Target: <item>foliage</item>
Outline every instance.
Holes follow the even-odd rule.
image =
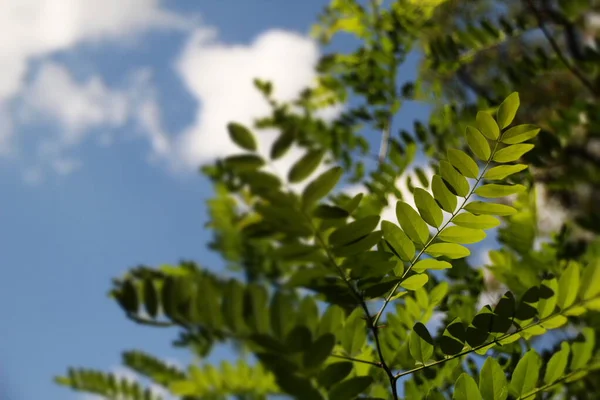
[[[489,50],[530,29],[537,21],[529,15],[515,21],[499,17],[497,26],[485,18],[478,27],[459,25],[461,14],[486,16],[491,2],[476,1],[468,11],[452,0],[424,2],[396,0],[386,8],[376,0],[366,7],[355,1],[334,0],[321,17],[314,34],[325,44],[344,31],[358,38],[359,46],[352,54],[326,54],[319,63],[319,85],[302,93],[296,103],[278,103],[270,82],[255,81],[273,111],[250,128],[235,122],[228,124],[229,136],[241,151],[201,169],[214,183],[215,196],[207,202],[213,239],[209,246],[223,257],[234,274],[228,279],[190,261],[154,268],[139,266],[114,282],[111,294],[128,318],[140,324],[180,329],[176,344],[205,359],[217,344],[233,344],[241,356],[235,365],[193,364],[183,371],[138,350],[124,353],[123,364],[144,378],[185,399],[264,399],[278,394],[300,399],[521,399],[583,394],[600,367],[600,354],[596,349],[600,303],[600,242],[593,234],[584,247],[573,252],[571,228],[548,234],[538,230],[540,206],[537,191],[540,149],[561,153],[564,144],[548,147],[546,137],[561,135],[566,119],[549,117],[548,105],[521,104],[520,95],[496,81],[492,97],[459,95],[442,85]],[[56,382],[74,389],[118,399],[155,399],[158,394],[113,375],[85,369],[72,369]],[[393,118],[405,100],[424,95],[431,90],[445,102],[428,123],[416,122],[414,133],[392,134]],[[468,259],[474,246],[496,230],[502,247],[490,253],[489,267],[498,287],[493,287]],[[417,45],[425,49],[423,72],[418,81],[399,87],[398,69]],[[274,173],[273,162],[287,156],[293,146],[303,151],[284,177]],[[265,155],[259,152],[257,129],[276,129],[281,134]],[[434,171],[430,177],[421,166],[406,176],[420,151],[426,154]],[[323,121],[317,111],[339,103],[346,107],[333,121]],[[381,132],[380,153],[372,154],[366,133]],[[535,74],[563,68],[563,61],[547,59]],[[344,192],[344,182],[364,184],[365,190],[353,196]],[[498,67],[503,75],[523,67],[520,59]],[[501,294],[488,304],[477,305],[481,292]],[[542,122],[529,120],[528,111],[537,107]],[[590,224],[580,218],[579,229],[589,230]],[[397,182],[406,182],[409,192],[400,191]],[[456,27],[449,37],[441,27]],[[445,12],[458,17],[440,21]]]

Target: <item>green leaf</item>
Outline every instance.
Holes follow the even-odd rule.
[[[534,144],[514,144],[506,147],[496,152],[493,158],[494,161],[501,163],[513,162],[521,158],[524,154],[528,152],[534,148]]]
[[[468,145],[471,150],[480,160],[484,161],[488,161],[490,157],[491,151],[489,144],[487,140],[478,129],[467,125],[466,132],[466,136]]]
[[[121,294],[118,299],[125,311],[132,313],[137,313],[139,306],[139,299],[136,287],[132,281],[128,279],[123,284],[122,290]]]
[[[318,376],[317,379],[320,385],[326,388],[328,388],[341,381],[350,374],[353,368],[353,364],[350,362],[337,362],[328,365]]]
[[[450,243],[436,243],[431,245],[426,248],[425,252],[433,257],[439,257],[443,256],[447,257],[451,259],[457,259],[466,257],[470,255],[470,251],[465,247],[458,244]]]
[[[453,400],[482,400],[482,397],[475,381],[471,376],[465,373],[462,373],[457,380],[455,384],[453,396]]]
[[[519,172],[524,170],[528,168],[528,165],[522,164],[517,164],[513,165],[503,165],[494,167],[490,169],[484,174],[484,178],[490,180],[502,180],[511,175]]]
[[[416,274],[407,278],[401,282],[400,286],[408,290],[414,291],[424,286],[428,281],[428,274]]]
[[[293,165],[290,170],[288,174],[288,178],[289,182],[293,183],[297,183],[303,181],[315,171],[321,163],[323,159],[325,154],[325,150],[310,150]]]
[[[269,329],[269,313],[264,311],[268,309],[268,293],[264,287],[254,283],[250,283],[246,288],[246,292],[244,302],[245,307],[244,316],[249,327],[251,327],[254,332],[267,333]]]
[[[571,261],[561,276],[558,282],[558,295],[557,304],[562,311],[572,305],[576,298],[580,284],[580,272],[579,263]]]
[[[330,245],[334,247],[338,247],[355,241],[367,235],[373,231],[379,223],[380,217],[377,215],[372,215],[359,219],[337,229],[331,233],[328,240]]]
[[[515,144],[523,142],[528,140],[534,137],[539,133],[540,129],[534,125],[526,124],[521,124],[513,127],[507,130],[502,136],[501,142],[507,144]]]
[[[320,204],[322,205],[317,206],[313,212],[313,216],[317,218],[329,220],[330,219],[342,219],[346,218],[350,215],[348,211],[342,208],[336,206],[326,205]]]
[[[507,126],[511,124],[515,117],[520,104],[519,96],[517,92],[513,92],[501,103],[497,111],[497,119],[499,127],[502,129],[506,128]]]
[[[483,214],[485,215],[489,215],[506,216],[515,214],[517,211],[515,208],[502,204],[482,202],[483,201],[474,201],[467,204],[464,209],[474,214],[479,215]]]
[[[456,318],[450,322],[444,331],[442,336],[439,340],[440,348],[444,354],[452,356],[458,354],[463,350],[466,337],[466,331],[465,327],[460,318]]]
[[[456,243],[469,244],[478,242],[482,240],[486,237],[486,233],[482,230],[478,229],[467,228],[458,226],[450,226],[441,231],[438,236],[442,240],[447,242]]]
[[[244,309],[243,311],[244,291],[243,287],[239,282],[234,279],[232,279],[226,284],[222,304],[222,308],[223,318],[227,326],[234,332],[241,332],[244,327],[243,317]]]
[[[452,187],[457,195],[464,197],[468,195],[470,187],[468,182],[466,178],[459,173],[448,161],[442,160],[439,164],[439,169],[441,177]]]
[[[359,193],[352,198],[343,205],[343,208],[350,213],[354,212],[359,205],[364,195],[363,193]]]
[[[418,243],[425,244],[429,237],[429,231],[427,225],[416,211],[408,204],[402,201],[398,201],[396,205],[396,216],[401,227],[411,240]]]
[[[497,140],[500,134],[500,129],[493,116],[488,113],[484,111],[479,111],[476,116],[476,120],[475,125],[478,130],[486,137],[491,140]]]
[[[304,367],[308,369],[316,368],[322,365],[331,354],[336,342],[336,337],[330,333],[326,333],[318,338],[318,339],[305,349],[303,360]]]
[[[587,300],[596,297],[600,294],[600,259],[596,258],[587,266],[585,268],[583,272],[581,292],[581,300]]]
[[[593,355],[593,351],[595,346],[595,333],[593,327],[586,327],[582,329],[582,334],[571,344],[572,356],[570,367],[571,370],[576,370],[585,367]]]
[[[360,239],[346,245],[339,247],[333,249],[334,254],[339,257],[347,257],[359,255],[367,251],[377,245],[381,239],[382,233],[381,231],[375,231]]]
[[[423,323],[417,322],[414,326],[409,338],[409,350],[412,357],[420,364],[425,364],[430,359],[433,354],[434,347],[432,337]]]
[[[442,224],[443,220],[443,215],[442,211],[430,193],[420,188],[415,188],[414,194],[414,200],[418,210],[424,220],[430,225],[437,228]]]
[[[496,218],[492,216],[488,215],[474,215],[470,213],[465,212],[455,216],[452,221],[455,225],[464,227],[468,228],[479,229],[490,229],[496,227],[500,225],[500,221]]]
[[[483,400],[505,400],[508,396],[508,384],[504,372],[499,364],[494,358],[488,357],[485,362],[481,370],[479,384],[479,389],[482,396]]]
[[[427,270],[440,270],[452,268],[451,264],[445,261],[437,260],[433,258],[424,259],[420,260],[414,265],[412,269],[414,272],[421,273]]]
[[[517,364],[513,373],[509,388],[509,393],[517,398],[527,393],[536,388],[536,385],[539,377],[542,361],[540,357],[534,349],[531,349],[523,356]]]
[[[293,314],[293,301],[291,295],[277,291],[273,297],[269,308],[271,324],[271,328],[275,336],[280,339],[284,339],[289,331],[292,327],[293,320],[289,317]]]
[[[539,318],[545,318],[549,316],[554,312],[557,303],[558,295],[558,283],[557,279],[553,278],[554,279],[546,280],[542,281],[542,286],[552,291],[553,295],[549,296],[547,299],[541,298],[538,303],[538,308]]]
[[[235,144],[242,148],[246,150],[253,151],[257,151],[257,146],[256,141],[252,133],[244,126],[238,123],[232,122],[227,125],[228,132],[231,139]]]
[[[283,131],[277,139],[273,144],[271,148],[270,154],[270,158],[274,160],[278,159],[285,155],[290,148],[294,140],[294,134],[290,131]]]
[[[552,356],[548,362],[544,378],[544,383],[549,384],[554,382],[558,379],[562,377],[566,369],[570,352],[570,348],[568,342],[561,342],[561,349]]]
[[[486,198],[495,198],[509,196],[515,194],[524,192],[527,188],[524,186],[519,184],[511,185],[488,184],[477,188],[474,193],[481,197]]]
[[[441,282],[433,288],[429,294],[429,300],[431,305],[438,305],[444,298],[447,294],[449,289],[449,285],[448,282]]]
[[[469,178],[477,179],[479,175],[479,169],[477,163],[468,155],[463,151],[450,148],[447,153],[449,162],[457,169],[459,170],[461,174]]]
[[[239,171],[243,171],[254,170],[259,168],[265,165],[265,161],[259,156],[254,154],[242,154],[228,157],[224,159],[224,165],[229,168]]]
[[[457,205],[457,199],[455,195],[448,189],[446,185],[443,181],[441,175],[434,175],[432,179],[432,191],[435,199],[443,210],[444,210],[452,214],[455,210]]]
[[[307,185],[302,194],[302,201],[305,207],[308,207],[327,195],[335,186],[339,181],[344,170],[340,167],[334,167],[320,175],[313,181]]]
[[[158,303],[159,305],[158,294],[156,288],[152,279],[145,279],[143,289],[143,297],[145,308],[149,316],[155,318],[157,314],[158,310]]]
[[[415,253],[415,247],[413,243],[404,232],[396,225],[388,221],[382,221],[381,225],[383,232],[383,236],[392,251],[400,258],[405,261],[411,261]]]
[[[328,393],[328,398],[333,400],[334,399],[353,399],[359,395],[367,390],[369,386],[373,383],[373,378],[369,376],[359,376],[345,380],[334,385]]]

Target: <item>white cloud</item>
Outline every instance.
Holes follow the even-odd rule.
[[[35,57],[43,56],[59,50],[67,49],[81,42],[120,38],[135,35],[148,29],[157,27],[182,29],[190,26],[190,22],[182,17],[163,9],[158,0],[105,0],[101,2],[94,0],[0,0],[0,24],[3,30],[0,46],[1,64],[3,73],[0,77],[0,99],[11,97],[19,91],[26,73],[28,61]]]
[[[255,118],[268,115],[270,107],[253,85],[254,78],[271,80],[274,84],[274,97],[281,101],[293,100],[305,87],[313,84],[316,76],[315,67],[319,57],[319,50],[315,42],[305,37],[294,33],[278,30],[270,30],[258,36],[249,46],[235,45],[226,45],[218,42],[214,33],[202,30],[193,34],[185,48],[177,64],[176,68],[187,88],[200,104],[193,125],[184,131],[175,144],[174,152],[179,155],[177,168],[195,169],[199,164],[240,151],[231,141],[227,135],[226,126],[228,122],[235,121],[250,126]],[[266,154],[276,137],[274,132],[261,132],[259,136],[261,153]],[[276,165],[278,172],[284,173],[292,162],[300,156],[299,150],[292,150],[289,157]]]
[[[102,41],[119,39],[119,43],[123,43],[152,28],[171,29],[191,29],[193,21],[189,18],[180,16],[162,8],[160,0],[107,0],[100,2],[96,0],[0,0],[0,25],[2,29],[0,40],[0,117],[0,156],[13,152],[13,144],[10,138],[14,137],[12,116],[7,111],[8,103],[21,95],[26,83],[26,78],[30,61],[41,59],[58,51],[68,50],[82,43],[97,43]],[[73,97],[69,103],[49,104],[55,95],[51,92],[37,91],[43,95],[37,105],[49,112],[59,113],[75,128],[71,132],[80,132],[87,127],[86,122],[102,117],[95,110],[89,110],[90,103],[78,103],[81,98]],[[42,72],[49,75],[39,75],[38,89],[58,88],[64,90],[72,89],[66,75],[60,76],[60,70],[49,68]],[[96,82],[92,81],[86,90],[92,92],[87,94],[103,96],[102,87]],[[53,76],[61,80],[53,86],[47,79]],[[62,100],[66,100],[63,92]]]
[[[94,77],[83,83],[76,82],[64,66],[54,63],[45,63],[24,92],[22,97],[25,107],[26,119],[39,118],[57,119],[64,126],[61,132],[60,145],[71,146],[79,144],[89,129],[99,125],[122,125],[127,118],[128,110],[128,101],[125,93],[108,89],[98,77]]]

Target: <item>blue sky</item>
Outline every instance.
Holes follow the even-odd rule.
[[[4,71],[0,80],[0,176],[2,199],[0,209],[0,238],[3,264],[0,285],[0,308],[5,316],[0,326],[0,398],[10,400],[82,400],[83,396],[53,385],[52,377],[75,365],[113,371],[119,364],[121,350],[139,349],[186,364],[190,354],[170,347],[175,331],[139,327],[126,320],[116,305],[105,296],[112,278],[139,264],[157,265],[191,258],[208,267],[218,269],[221,262],[204,248],[210,234],[203,227],[207,217],[204,202],[212,193],[207,181],[196,173],[197,165],[232,151],[223,127],[231,119],[246,123],[266,110],[251,89],[251,77],[273,78],[282,98],[291,97],[310,82],[319,50],[306,34],[326,0],[297,2],[268,0],[185,1],[121,0],[12,0],[0,12],[6,39],[0,39],[0,61]],[[397,119],[397,127],[411,128],[413,119],[426,117],[427,108],[408,104]],[[219,352],[215,358],[230,357],[228,352]],[[415,62],[404,72],[413,75]]]

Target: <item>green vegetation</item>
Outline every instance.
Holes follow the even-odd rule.
[[[217,343],[232,343],[239,352],[240,360],[218,366],[193,364],[183,371],[140,351],[125,351],[122,364],[182,399],[266,399],[279,394],[298,399],[440,399],[475,400],[593,398],[600,392],[600,354],[596,349],[600,320],[600,207],[600,157],[598,153],[600,77],[597,53],[575,41],[587,14],[593,10],[587,1],[491,1],[373,1],[366,7],[353,0],[332,0],[313,32],[324,45],[342,34],[352,34],[359,42],[354,52],[327,54],[320,61],[318,87],[304,91],[294,104],[278,103],[269,82],[255,81],[273,110],[252,127],[229,123],[230,139],[240,147],[240,153],[201,168],[214,184],[215,194],[208,202],[213,239],[208,247],[220,254],[237,277],[226,279],[195,263],[134,268],[115,282],[111,294],[130,320],[150,326],[179,328],[178,344],[204,359]],[[74,389],[115,399],[156,399],[151,390],[108,373],[72,368],[56,382]],[[435,107],[429,121],[414,121],[414,132],[394,132],[393,118],[406,101],[427,101]],[[485,270],[466,261],[474,246],[496,229],[501,248],[490,252]],[[399,69],[413,50],[424,53],[418,80],[400,85]],[[284,157],[294,145],[304,152],[284,179],[271,171],[272,162]],[[264,157],[257,149],[262,129],[275,129],[281,134]],[[331,122],[319,118],[319,109],[345,103],[344,111]],[[343,191],[348,183],[359,183],[366,189],[353,197]],[[382,135],[379,152],[371,151],[366,135]],[[416,157],[425,157],[433,172],[413,164]],[[566,215],[556,223],[543,222],[555,213]],[[494,301],[478,309],[480,296]],[[302,184],[302,190],[292,191],[292,184]],[[397,187],[405,182],[408,193]],[[394,216],[382,218],[387,209]]]

